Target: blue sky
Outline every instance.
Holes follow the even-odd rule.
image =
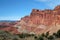
[[[40,10],[47,9],[52,9],[56,6],[60,4],[60,0],[0,0],[0,20],[18,20],[23,17],[27,15],[31,15],[30,14],[33,8],[34,9],[42,9]]]

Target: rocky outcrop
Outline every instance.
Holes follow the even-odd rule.
[[[14,21],[10,22],[6,22],[2,21],[4,22],[0,22],[0,30],[6,31],[10,32],[14,34],[19,34],[18,30],[16,30],[18,29],[13,26],[17,23],[17,21],[13,22]]]
[[[29,33],[40,34],[44,32],[50,31],[49,32],[51,33],[56,32],[54,30],[58,31],[56,30],[60,29],[59,25],[60,27],[60,5],[56,7],[52,10],[48,9],[43,10],[33,9],[30,15],[28,16],[26,16],[22,18],[21,19],[15,26],[16,27],[17,27],[19,32]]]

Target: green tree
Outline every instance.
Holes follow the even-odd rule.
[[[46,34],[42,33],[41,36],[45,37],[45,35]]]
[[[49,36],[49,32],[46,32],[45,37],[47,38]]]
[[[48,40],[53,40],[54,38],[51,34],[48,38]]]
[[[59,37],[60,39],[60,30],[58,30],[57,33],[57,37]]]
[[[35,39],[37,39],[37,36],[34,36]]]
[[[18,38],[25,38],[27,36],[23,33],[21,34],[16,34],[20,37]]]
[[[43,40],[45,39],[41,36],[39,36],[38,40]]]
[[[58,37],[57,33],[53,33],[53,35],[55,38],[59,38]]]

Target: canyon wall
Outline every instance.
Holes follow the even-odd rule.
[[[17,27],[19,32],[30,33],[39,34],[44,33],[49,31],[51,33],[56,32],[59,28],[60,30],[60,5],[58,6],[57,6],[52,10],[48,9],[42,10],[36,9],[32,9],[32,11],[30,15],[28,16],[24,16],[26,17],[21,18],[21,20],[17,22],[18,23],[14,26]]]

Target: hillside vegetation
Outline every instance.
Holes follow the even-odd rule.
[[[46,34],[43,33],[39,35],[31,34],[24,33],[20,34],[13,34],[7,31],[4,31],[0,30],[0,40],[60,40],[60,30],[59,30],[55,33],[54,33],[51,35],[49,35],[49,32],[44,33]]]

